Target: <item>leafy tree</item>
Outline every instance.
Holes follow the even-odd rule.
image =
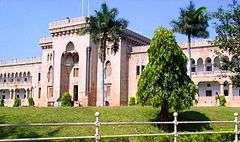
[[[28,100],[29,106],[34,106],[35,102],[34,104],[34,101],[32,97],[29,97]]]
[[[232,81],[239,87],[240,87],[240,40],[240,6],[238,2],[234,0],[233,1],[233,3],[228,6],[228,9],[219,8],[216,12],[213,13],[213,17],[215,21],[215,28],[217,35],[214,44],[221,49],[221,50],[226,52],[233,56],[232,60],[224,60],[223,55],[221,59],[222,63],[220,66],[222,70],[228,70],[234,73],[235,73],[235,75],[231,77]],[[221,51],[220,53],[219,51],[220,55],[221,57]]]
[[[65,92],[61,99],[61,106],[65,107],[69,107],[73,106],[73,103],[71,99],[71,94],[70,96],[69,92]]]
[[[174,34],[170,31],[164,28],[160,28],[155,31],[154,36],[151,42],[150,47],[148,50],[148,54],[149,62],[140,77],[138,84],[137,96],[137,100],[140,104],[145,105],[152,105],[155,107],[160,107],[160,121],[169,121],[170,109],[178,112],[184,109],[188,108],[193,105],[194,96],[198,92],[196,87],[187,74],[187,70],[186,66],[187,62],[187,58],[184,54],[182,50],[176,42]]]
[[[119,14],[118,9],[115,8],[109,9],[106,3],[102,3],[100,11],[95,11],[95,15],[94,16],[86,17],[86,20],[87,26],[83,27],[80,31],[81,34],[84,34],[89,33],[91,38],[92,38],[94,43],[98,45],[98,49],[99,57],[101,62],[100,75],[101,81],[100,79],[101,85],[101,89],[102,105],[104,105],[104,66],[106,58],[106,53],[107,43],[113,43],[112,46],[112,50],[115,54],[118,51],[119,47],[119,40],[121,36],[123,36],[125,30],[126,30],[128,23],[125,19],[119,18],[120,19],[117,18],[118,12]]]
[[[4,99],[0,99],[0,107],[4,107]]]
[[[21,100],[19,98],[15,98],[14,102],[13,107],[20,107],[21,105]]]
[[[195,6],[191,0],[189,6],[185,9],[180,9],[180,15],[177,20],[173,20],[171,23],[174,32],[176,32],[182,34],[187,35],[188,41],[188,58],[189,62],[188,63],[188,73],[191,79],[191,65],[190,61],[191,57],[191,38],[194,37],[202,38],[206,38],[209,36],[209,32],[207,30],[208,24],[208,20],[209,18],[206,13],[206,7],[200,7],[196,9]]]

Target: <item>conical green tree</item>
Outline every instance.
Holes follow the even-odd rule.
[[[180,15],[177,20],[173,20],[171,23],[174,32],[176,32],[182,34],[187,35],[188,41],[188,61],[189,59],[188,66],[188,73],[191,79],[191,65],[190,61],[191,57],[191,38],[194,37],[202,38],[206,38],[209,36],[209,32],[207,30],[208,24],[208,20],[209,18],[206,13],[206,7],[200,7],[197,9],[196,10],[195,6],[191,0],[189,6],[185,9],[180,9]]]
[[[187,62],[187,58],[177,43],[174,34],[170,31],[164,28],[160,28],[155,31],[154,37],[151,42],[150,47],[148,50],[148,54],[149,62],[141,75],[140,79],[138,83],[137,98],[138,103],[145,105],[152,105],[160,108],[160,121],[169,121],[170,111],[171,110],[178,112],[191,106],[192,106],[195,95],[197,93],[197,89],[195,85],[187,74],[187,70],[186,66]]]
[[[101,94],[100,94],[103,100],[102,105],[104,105],[104,66],[106,58],[106,54],[107,42],[112,43],[112,50],[115,54],[118,51],[120,38],[124,33],[128,25],[128,21],[124,19],[120,18],[117,18],[119,11],[115,8],[109,9],[106,3],[102,3],[100,11],[95,11],[95,15],[94,16],[86,17],[87,26],[83,27],[80,31],[81,34],[84,34],[89,33],[94,43],[98,45],[98,51],[100,60],[102,65],[100,70],[101,86],[100,85],[101,90]]]

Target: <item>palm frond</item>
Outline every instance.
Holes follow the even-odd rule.
[[[118,9],[115,8],[109,9],[106,3],[103,3],[99,11],[95,11],[95,15],[94,16],[86,17],[86,26],[80,29],[80,34],[84,34],[89,33],[94,43],[98,44],[99,57],[103,62],[105,59],[106,54],[105,52],[107,47],[106,44],[108,42],[112,43],[112,50],[115,54],[118,50],[119,46],[119,40],[122,36],[128,25],[128,21],[126,20],[121,18],[117,18],[117,17],[119,13]]]
[[[180,8],[180,15],[177,20],[175,20],[171,21],[172,30],[181,34],[184,34],[189,36],[206,38],[209,34],[207,30],[208,24],[208,16],[204,13],[206,13],[206,7],[201,7],[197,9],[196,9],[194,4],[191,0],[189,6],[185,9]]]

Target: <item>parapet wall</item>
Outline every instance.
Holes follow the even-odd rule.
[[[20,59],[8,60],[0,61],[0,67],[7,66],[14,66],[19,65],[30,64],[34,64],[41,63],[42,61],[41,57],[33,57],[31,58]]]

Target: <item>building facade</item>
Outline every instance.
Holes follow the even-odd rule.
[[[4,99],[5,106],[12,106],[15,98],[20,98],[22,107],[28,105],[27,97],[33,97],[36,106],[59,106],[61,96],[66,92],[70,93],[75,106],[96,106],[101,104],[99,71],[101,63],[98,57],[97,45],[92,42],[91,38],[88,34],[84,35],[79,35],[79,29],[85,25],[85,17],[66,19],[49,23],[49,27],[50,37],[45,37],[40,39],[39,44],[42,49],[42,54],[40,58],[36,58],[8,61],[1,61],[0,66],[0,98]],[[120,39],[119,44],[119,50],[115,55],[112,51],[110,42],[107,47],[104,77],[105,81],[105,100],[112,106],[127,105],[130,97],[135,96],[137,88],[137,81],[148,61],[147,52],[151,40],[130,30],[127,30],[125,36]],[[220,63],[220,59],[215,53],[216,48],[206,41],[193,42],[192,53],[192,80],[198,85],[199,91],[196,97],[199,106],[214,106],[218,105],[216,95],[222,95],[226,96],[227,106],[240,106],[239,88],[236,88],[231,82],[229,76],[233,74],[219,70],[215,65]],[[179,43],[185,54],[186,52],[186,43]],[[230,56],[226,55],[226,59],[232,59]]]

